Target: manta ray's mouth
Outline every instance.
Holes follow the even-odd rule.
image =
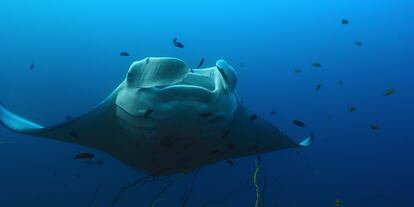
[[[185,78],[180,82],[172,85],[162,86],[156,86],[155,89],[162,90],[179,90],[181,89],[189,91],[198,91],[204,93],[213,93],[216,89],[215,77],[215,73],[213,72],[208,76],[206,76],[201,74],[195,73],[191,73],[187,74]]]

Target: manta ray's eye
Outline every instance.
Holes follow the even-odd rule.
[[[129,79],[133,78],[134,74],[133,76],[132,72],[128,72],[127,75],[128,79]]]

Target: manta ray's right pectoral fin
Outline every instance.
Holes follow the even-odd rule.
[[[297,144],[301,147],[305,147],[303,148],[310,147],[313,143],[314,139],[314,135],[312,132],[309,137],[306,138],[302,141]]]

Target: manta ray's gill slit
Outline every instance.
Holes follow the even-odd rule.
[[[209,155],[213,155],[218,153],[220,151],[216,149],[213,150],[212,149],[209,153]]]
[[[253,121],[257,119],[257,114],[254,114],[250,116],[249,119],[249,120]]]
[[[230,134],[230,130],[227,130],[227,132],[226,130],[222,136],[222,138],[223,138],[229,135]]]
[[[70,130],[69,133],[69,135],[73,138],[78,139],[79,138],[79,134],[74,130]]]
[[[233,144],[229,143],[230,144],[226,144],[227,148],[231,150],[234,150],[235,148],[235,146]]]

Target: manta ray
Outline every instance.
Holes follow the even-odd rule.
[[[223,60],[218,60],[214,67],[195,69],[191,69],[180,59],[169,57],[149,57],[138,61],[133,62],[128,71],[125,79],[112,93],[92,110],[78,117],[56,125],[46,127],[23,118],[13,113],[0,104],[0,122],[7,128],[15,132],[40,137],[76,144],[100,150],[108,154],[135,169],[154,175],[165,175],[179,173],[187,173],[203,166],[225,160],[289,148],[301,148],[311,146],[314,136],[307,137],[300,142],[295,142],[277,128],[245,107],[241,102],[236,92],[237,74],[233,67]]]

